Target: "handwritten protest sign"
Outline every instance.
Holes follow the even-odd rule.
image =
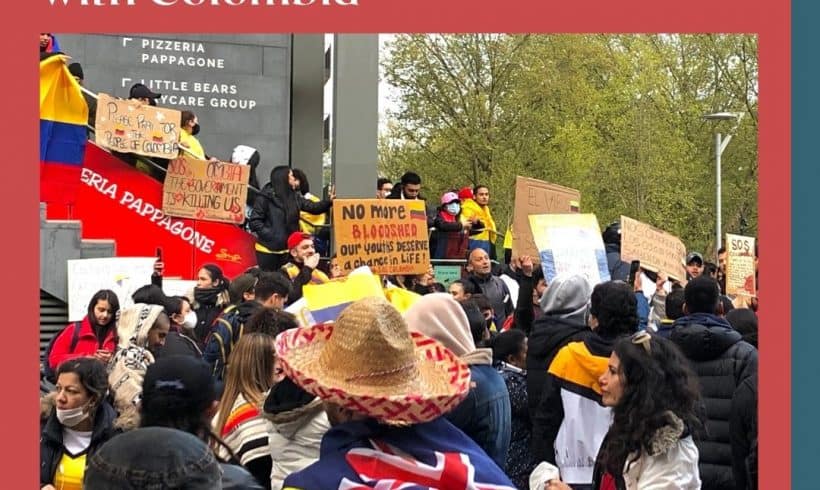
[[[662,272],[672,279],[680,281],[685,280],[686,276],[683,261],[686,254],[686,248],[683,242],[676,236],[644,223],[625,216],[621,216],[621,259],[625,261],[640,260],[642,268],[656,272]]]
[[[68,282],[68,307],[69,321],[80,321],[87,313],[90,300],[97,291],[103,289],[110,289],[117,295],[121,309],[133,304],[132,295],[136,289],[151,283],[151,277],[156,257],[114,257],[110,258],[67,260]]]
[[[206,161],[185,157],[170,161],[163,188],[163,211],[166,215],[195,219],[240,224],[246,219],[244,213],[250,173],[250,166],[214,161]]]
[[[542,267],[548,284],[559,274],[581,274],[593,285],[610,280],[605,250],[595,214],[550,214],[548,215],[530,215],[529,219],[533,238],[538,249]]]
[[[726,241],[727,258],[726,269],[726,280],[725,287],[727,295],[735,295],[756,296],[755,255],[755,238],[740,235],[726,234]]]
[[[424,201],[415,200],[336,199],[333,206],[333,226],[336,248],[341,269],[346,273],[358,267],[366,265],[376,274],[420,274],[426,272],[430,263],[428,233]]]
[[[176,110],[160,108],[132,100],[116,99],[100,92],[98,99],[95,126],[95,143],[111,150],[126,153],[134,153],[150,157],[175,158],[179,151],[178,144],[181,119],[181,112]]]
[[[525,255],[535,258],[539,257],[538,250],[534,241],[530,226],[529,215],[568,213],[580,213],[580,192],[577,190],[531,178],[517,176],[515,187],[515,200],[514,204],[512,253],[515,258]]]

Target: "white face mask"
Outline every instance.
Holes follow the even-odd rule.
[[[448,213],[452,215],[456,215],[459,213],[460,209],[460,205],[457,203],[446,204],[445,209]]]
[[[190,311],[185,315],[182,326],[187,329],[194,329],[197,323],[197,316],[194,311]]]
[[[84,410],[90,406],[86,405],[71,409],[56,409],[56,415],[59,421],[63,426],[71,428],[79,424],[89,417],[89,413]]]

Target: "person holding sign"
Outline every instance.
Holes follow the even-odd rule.
[[[320,257],[314,247],[313,235],[298,231],[291,234],[288,238],[287,244],[291,260],[281,268],[292,282],[293,288],[292,292],[288,297],[287,305],[291,304],[302,297],[302,289],[305,284],[321,284],[329,282],[327,275],[317,268]]]
[[[304,211],[314,214],[324,214],[330,209],[335,198],[335,189],[331,186],[328,200],[312,202],[304,198],[298,191],[299,183],[288,166],[277,166],[271,172],[270,180],[256,197],[249,221],[250,229],[257,235],[256,252],[257,262],[260,268],[267,271],[275,271],[282,267],[289,259],[289,250],[287,246],[287,238],[299,229],[300,212]]]
[[[466,218],[462,216],[460,200],[457,194],[453,192],[446,192],[441,198],[441,204],[435,217],[433,223],[435,230],[432,234],[430,247],[432,259],[461,259],[467,251],[468,239],[468,234],[476,234],[483,228],[483,224],[475,218]]]

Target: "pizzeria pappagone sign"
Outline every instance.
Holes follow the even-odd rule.
[[[214,161],[207,161],[184,157],[170,161],[163,187],[163,210],[167,215],[204,220],[241,224],[245,218],[244,212],[247,194],[250,171],[250,166]]]
[[[335,199],[333,206],[333,225],[337,254],[341,268],[346,273],[358,267],[366,265],[376,274],[421,274],[427,271],[430,262],[428,233],[425,206],[422,200]]]
[[[95,142],[99,145],[114,151],[139,154],[147,157],[175,158],[180,150],[178,146],[181,118],[181,111],[142,104],[133,100],[116,99],[101,92],[98,96],[98,103],[95,122]]]

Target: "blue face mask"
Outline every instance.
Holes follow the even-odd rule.
[[[445,206],[445,209],[449,214],[456,215],[460,212],[460,204],[458,203],[450,203]]]

